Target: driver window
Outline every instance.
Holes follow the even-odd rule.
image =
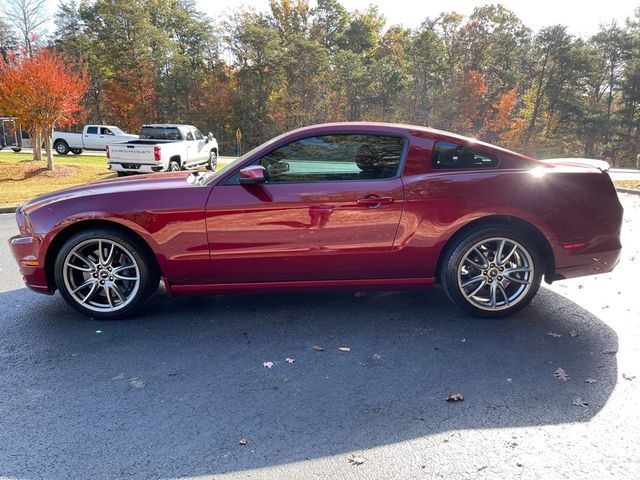
[[[311,137],[293,142],[279,148],[264,156],[259,162],[267,171],[268,183],[290,183],[322,181],[373,180],[391,178],[398,175],[405,140],[399,137],[376,135],[348,134],[336,134]]]
[[[101,128],[101,134],[104,135],[109,135],[113,136],[115,134],[112,131],[107,128]]]

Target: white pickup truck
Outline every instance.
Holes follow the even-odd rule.
[[[119,128],[115,126],[99,125],[84,125],[82,133],[76,133],[56,131],[53,132],[53,143],[54,149],[58,154],[65,155],[71,152],[75,154],[80,154],[84,149],[89,150],[106,150],[107,144],[119,142],[123,142],[137,139],[138,135],[127,134]]]
[[[218,145],[216,140],[210,132],[206,137],[195,127],[187,125],[163,124],[143,125],[138,139],[124,143],[110,144],[107,147],[108,168],[116,172],[120,176],[136,173],[150,173],[164,171],[177,171],[205,165],[208,170],[215,170],[217,165]]]

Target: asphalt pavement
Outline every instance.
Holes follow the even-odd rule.
[[[0,216],[0,479],[165,479],[172,478],[375,479],[470,478],[615,479],[640,477],[640,309],[637,277],[640,258],[640,196],[622,195],[625,212],[622,261],[614,273],[562,282],[543,288],[530,306],[508,320],[471,319],[451,305],[439,288],[430,292],[372,293],[357,296],[351,293],[205,297],[168,299],[159,292],[135,319],[94,322],[69,309],[59,295],[45,296],[25,290],[5,240],[17,231],[12,214]],[[464,395],[464,402],[445,402],[449,393]],[[566,381],[554,376],[560,368],[570,377]]]

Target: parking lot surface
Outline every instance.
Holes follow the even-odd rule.
[[[59,296],[41,296],[25,289],[5,241],[17,231],[12,214],[0,217],[0,478],[22,479],[201,478],[352,479],[487,478],[615,479],[640,477],[640,225],[640,196],[621,195],[625,211],[622,261],[614,273],[557,283],[542,290],[527,309],[507,320],[481,320],[468,317],[449,303],[442,291],[355,294],[351,293],[208,297],[169,299],[159,293],[135,319],[108,322],[85,319],[68,307]],[[446,402],[447,395],[460,393],[465,401]]]

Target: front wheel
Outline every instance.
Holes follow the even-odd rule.
[[[17,153],[21,152],[22,148],[12,148],[13,152]]]
[[[217,153],[215,150],[211,150],[209,156],[208,161],[206,165],[206,169],[214,172],[217,166]]]
[[[142,306],[146,299],[158,288],[159,275],[153,261],[140,246],[138,241],[126,233],[102,228],[97,228],[77,233],[68,239],[61,248],[55,260],[54,271],[56,284],[62,296],[73,308],[86,315],[96,318],[110,319],[123,317],[129,315]]]
[[[442,284],[449,298],[462,309],[476,316],[499,318],[512,314],[526,306],[538,291],[543,273],[540,255],[535,245],[529,240],[510,228],[506,227],[486,227],[470,233],[458,241],[446,254],[440,274]]]

